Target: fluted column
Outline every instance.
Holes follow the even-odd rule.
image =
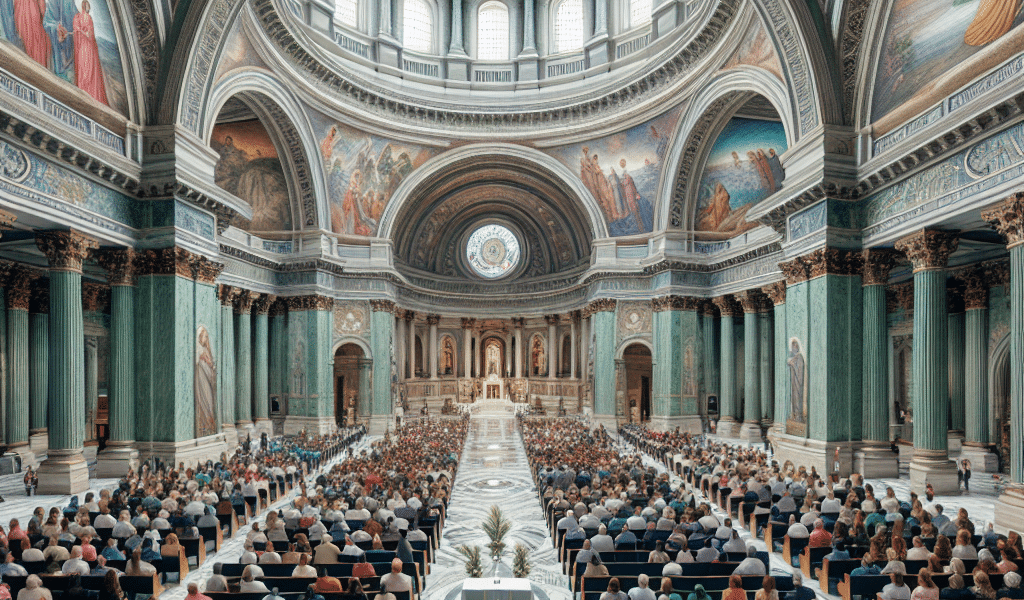
[[[243,290],[239,295],[234,306],[236,367],[235,400],[235,409],[236,427],[239,431],[239,436],[243,435],[240,429],[252,427],[252,363],[251,314],[252,304],[259,294]]]
[[[787,365],[786,320],[786,281],[780,281],[761,288],[773,305],[773,316],[774,330],[772,355],[774,372],[771,380],[773,388],[773,405],[769,414],[773,422],[772,427],[773,432],[785,432],[785,427],[787,400],[789,396],[789,375]]]
[[[503,377],[511,377],[512,373],[512,364],[511,360],[512,350],[512,332],[506,332],[505,339],[505,349],[504,353],[505,359],[505,367]]]
[[[39,493],[44,494],[65,494],[78,493],[88,489],[88,468],[83,453],[85,420],[84,359],[84,329],[82,303],[82,269],[84,260],[99,244],[93,239],[73,231],[54,231],[37,234],[36,243],[48,260],[50,284],[49,362],[50,366],[47,420],[48,426],[48,457],[39,467]]]
[[[913,375],[914,454],[910,469],[912,490],[922,494],[927,483],[931,484],[937,494],[951,493],[958,490],[957,469],[949,460],[947,448],[948,416],[948,327],[946,297],[946,268],[949,256],[957,248],[957,238],[951,234],[930,230],[924,230],[898,240],[896,249],[906,253],[914,267],[914,307],[912,377]]]
[[[964,296],[965,320],[964,351],[965,358],[964,371],[964,433],[965,437],[962,455],[971,461],[974,472],[993,472],[998,469],[998,459],[989,449],[989,406],[988,377],[988,296],[990,276],[981,268],[973,268],[958,276],[965,283]]]
[[[381,433],[391,425],[395,399],[391,379],[391,363],[387,358],[392,341],[394,316],[399,311],[393,302],[385,300],[371,300],[371,332],[370,337],[371,351],[375,359],[372,368],[372,392],[369,404],[370,432],[376,434]],[[407,311],[406,316],[407,321],[411,325],[411,311]]]
[[[478,377],[482,376],[481,358],[482,354],[481,341],[481,336],[479,333],[475,333],[473,337],[474,341],[473,361],[474,369],[474,376]]]
[[[472,348],[471,350],[472,338],[472,331],[475,324],[475,319],[467,318],[461,318],[461,324],[463,335],[463,347],[462,351],[463,357],[463,377],[470,377],[472,364],[471,365]]]
[[[889,249],[871,249],[863,251],[862,258],[863,337],[862,430],[863,445],[855,454],[855,469],[866,477],[898,477],[898,462],[889,448],[888,331],[885,287],[899,254]]]
[[[523,378],[523,367],[525,352],[525,343],[523,339],[523,318],[514,318],[513,320],[515,343],[515,378]]]
[[[744,439],[757,442],[761,439],[760,420],[760,354],[759,313],[762,305],[761,294],[757,291],[750,290],[737,295],[743,308],[744,322],[744,421],[740,434]]]
[[[451,40],[448,51],[449,55],[465,55],[463,36],[463,11],[462,0],[451,0]]]
[[[719,399],[720,407],[720,378],[718,365],[720,356],[719,345],[719,338],[717,318],[717,309],[714,304],[709,301],[703,301],[701,314],[702,314],[703,372],[704,384],[703,415],[707,417],[708,397],[713,396]]]
[[[109,437],[105,449],[99,453],[97,461],[97,477],[120,477],[130,468],[138,468],[138,451],[134,448],[135,434],[134,392],[135,388],[135,355],[134,342],[135,336],[134,299],[136,267],[136,253],[130,249],[112,249],[99,252],[96,260],[106,272],[110,291],[110,347],[108,393],[108,411]]]
[[[579,312],[577,311],[571,315],[570,326],[570,370],[569,377],[574,379],[578,377],[577,367],[578,369],[577,356],[577,344],[578,324],[580,320]]]
[[[371,388],[373,360],[366,358],[359,358],[357,361],[359,372],[359,392],[357,404],[357,421],[361,422],[365,422],[370,414],[370,408],[372,392]]]
[[[47,448],[47,419],[49,360],[49,285],[47,280],[41,278],[33,280],[29,314],[29,438],[33,453],[44,454]]]
[[[287,379],[285,372],[287,361],[286,303],[279,298],[271,303],[268,313],[270,323],[269,327],[268,392],[271,408],[275,399],[279,402],[279,409],[283,411],[284,383]]]
[[[548,315],[544,317],[548,327],[548,369],[547,378],[552,379],[556,378],[557,366],[557,327],[559,320],[558,315]]]
[[[416,333],[415,318],[415,313],[412,311],[405,311],[404,314],[408,338],[407,349],[407,357],[408,363],[407,367],[408,373],[407,375],[408,379],[414,379],[416,375],[415,350]],[[469,376],[468,369],[466,376]]]
[[[439,315],[429,315],[427,318],[429,329],[429,349],[428,353],[429,367],[429,373],[430,379],[437,379],[438,365],[438,331]]]
[[[86,417],[85,440],[85,446],[98,446],[96,424],[98,406],[98,382],[99,378],[98,363],[98,339],[94,336],[87,336],[85,340],[85,413]],[[101,318],[106,308],[109,298],[109,291],[105,286],[93,283],[83,283],[83,310],[85,314]]]
[[[963,292],[962,287],[947,287],[947,301],[948,315],[947,320],[948,352],[948,391],[950,406],[949,438],[962,438],[964,434],[965,406],[965,314]]]
[[[238,440],[238,433],[235,428],[236,414],[236,391],[237,381],[236,364],[234,304],[242,290],[221,283],[218,287],[218,298],[221,308],[221,334],[220,338],[223,342],[218,381],[220,392],[221,420],[222,428],[229,439]]]
[[[616,309],[616,299],[601,299],[590,303],[587,309],[592,316],[594,332],[594,384],[593,389],[595,419],[609,427],[614,427],[617,415],[621,410],[624,416],[624,407],[616,407],[616,363],[615,359],[616,343],[615,315]]]
[[[268,315],[270,306],[277,298],[273,295],[261,294],[253,303],[252,309],[253,315],[252,323],[253,329],[253,388],[254,416],[257,429],[267,431],[268,435],[273,432],[269,420],[269,321]]]
[[[772,326],[772,304],[767,299],[763,299],[761,309],[758,314],[759,324],[758,328],[759,338],[760,406],[760,419],[763,426],[768,428],[772,424],[774,415],[774,382],[773,378],[774,364],[774,349],[773,342],[774,334]]]
[[[11,450],[22,455],[24,462],[35,462],[29,447],[30,417],[30,359],[29,312],[31,293],[32,272],[14,265],[10,270],[5,286],[7,309],[7,334],[6,341],[7,367],[5,423],[6,427],[5,440]]]
[[[738,421],[738,402],[736,386],[735,359],[734,317],[742,313],[736,301],[730,296],[721,296],[713,300],[714,304],[718,307],[721,314],[720,331],[720,373],[719,422],[717,433],[724,436],[734,436],[739,432]]]

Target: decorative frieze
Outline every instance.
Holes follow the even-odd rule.
[[[786,302],[786,283],[782,281],[780,281],[761,287],[762,291],[772,303],[774,306],[778,306]]]
[[[50,270],[75,271],[81,273],[84,261],[88,258],[91,252],[99,248],[99,244],[95,239],[73,230],[65,231],[49,231],[36,233],[36,245],[47,258]]]
[[[94,255],[99,266],[106,271],[109,286],[134,286],[138,268],[138,254],[131,248],[116,249],[111,247],[97,251]]]
[[[1012,247],[1024,242],[1024,192],[1018,192],[1013,194],[996,206],[981,212],[982,219],[988,222],[997,230],[999,234],[1006,238],[1008,247]]]
[[[879,248],[865,249],[861,254],[862,270],[862,284],[866,286],[871,285],[885,285],[888,281],[890,272],[895,266],[899,258],[899,253],[894,250]]]
[[[948,264],[949,256],[958,248],[958,237],[951,233],[933,230],[922,230],[896,241],[895,248],[899,251],[905,253],[912,263],[914,272],[932,269],[944,269]]]
[[[989,282],[984,269],[978,267],[964,271],[957,276],[964,283],[964,288],[963,297],[965,310],[988,309]]]
[[[385,312],[395,314],[397,314],[397,306],[393,301],[376,299],[377,300],[370,300],[371,312]],[[412,311],[407,311],[405,318],[410,321],[415,318],[415,313]],[[289,299],[289,307],[292,308],[291,300],[293,299]],[[292,309],[295,310],[305,310],[303,309]]]
[[[724,295],[714,298],[712,301],[719,311],[722,317],[733,317],[743,315],[743,310],[739,302],[731,295]]]

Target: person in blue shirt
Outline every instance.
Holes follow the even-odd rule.
[[[823,557],[830,561],[847,560],[851,559],[849,552],[847,551],[845,543],[840,543],[834,548],[832,552]]]
[[[111,538],[107,540],[107,545],[103,550],[101,554],[106,560],[115,560],[119,561],[126,560],[125,556],[117,547],[117,538]]]
[[[866,575],[878,575],[882,572],[878,566],[874,564],[869,554],[865,554],[862,559],[860,567],[854,569],[851,573],[851,577]]]
[[[802,574],[800,570],[793,572],[793,580],[794,590],[788,594],[788,600],[815,600],[816,594],[811,588],[802,585]]]

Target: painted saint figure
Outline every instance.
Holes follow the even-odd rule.
[[[804,357],[800,349],[799,341],[794,338],[791,342],[790,351],[787,360],[787,364],[790,373],[791,395],[791,420],[798,422],[804,422],[805,414],[804,410],[806,393],[805,385],[806,377],[806,366]]]
[[[194,376],[195,436],[200,437],[216,434],[217,430],[216,407],[216,367],[211,348],[208,331],[205,326],[200,326],[197,331],[196,359]]]
[[[78,87],[103,104],[109,106],[95,32],[94,23],[90,13],[91,5],[89,0],[83,0],[81,12],[75,15],[73,21],[74,60],[75,82]]]
[[[1011,29],[1022,4],[1022,0],[981,0],[973,20],[964,35],[964,43],[973,46],[979,46],[987,44],[999,38]]]
[[[75,82],[74,74],[75,66],[75,47],[74,34],[76,17],[78,12],[74,0],[47,0],[46,5],[46,10],[43,23],[49,37],[51,48],[51,68],[55,74],[71,83]]]
[[[28,56],[45,67],[50,67],[50,54],[51,48],[49,39],[43,25],[43,16],[46,12],[46,0],[14,0],[14,18],[18,35],[22,42],[24,50]]]

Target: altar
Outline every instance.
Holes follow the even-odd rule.
[[[462,600],[532,600],[533,596],[531,582],[527,579],[513,578],[484,577],[486,578],[468,578],[463,581]]]

